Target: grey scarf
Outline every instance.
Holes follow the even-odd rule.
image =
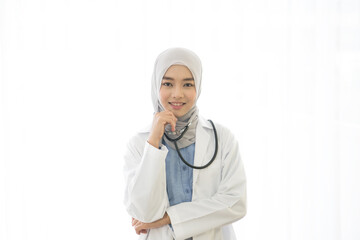
[[[198,108],[194,105],[185,115],[179,118],[178,119],[176,124],[175,133],[177,134],[171,134],[171,126],[169,123],[165,128],[165,132],[169,138],[174,139],[175,139],[181,135],[180,129],[181,131],[185,128],[187,124],[191,123],[187,131],[183,136],[182,138],[177,141],[177,145],[179,149],[184,148],[194,143],[195,142],[196,132],[196,128],[198,121]],[[171,147],[175,150],[175,144],[164,136],[163,137],[164,141]]]

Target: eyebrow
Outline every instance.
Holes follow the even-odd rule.
[[[163,80],[174,80],[174,78],[168,77],[167,76],[163,76]],[[194,78],[185,78],[182,80],[187,81],[194,81]]]

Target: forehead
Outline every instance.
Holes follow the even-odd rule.
[[[176,64],[174,64],[169,67],[165,73],[164,76],[173,75],[184,76],[189,77],[193,77],[192,73],[191,72],[187,66]]]

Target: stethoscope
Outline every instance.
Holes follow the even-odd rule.
[[[214,131],[215,141],[215,149],[214,154],[212,158],[206,165],[202,166],[196,166],[192,165],[185,160],[181,154],[178,147],[177,142],[177,141],[181,139],[188,129],[191,124],[191,122],[188,123],[183,129],[179,131],[181,133],[180,136],[174,139],[170,138],[165,132],[164,134],[165,136],[169,141],[174,142],[175,147],[179,156],[183,163],[192,168],[197,169],[202,169],[206,168],[212,164],[216,157],[218,149],[218,143],[217,132],[214,123],[209,119],[208,121],[210,122],[212,126]],[[177,134],[175,133],[177,132],[173,133],[171,134]]]

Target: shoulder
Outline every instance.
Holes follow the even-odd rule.
[[[137,131],[131,135],[127,143],[127,145],[128,149],[133,150],[141,151],[144,147],[148,137],[151,129],[151,125],[148,125]]]
[[[142,141],[146,140],[149,134],[149,132],[137,132],[135,133],[130,137],[128,142],[131,143],[139,143],[137,142]]]

